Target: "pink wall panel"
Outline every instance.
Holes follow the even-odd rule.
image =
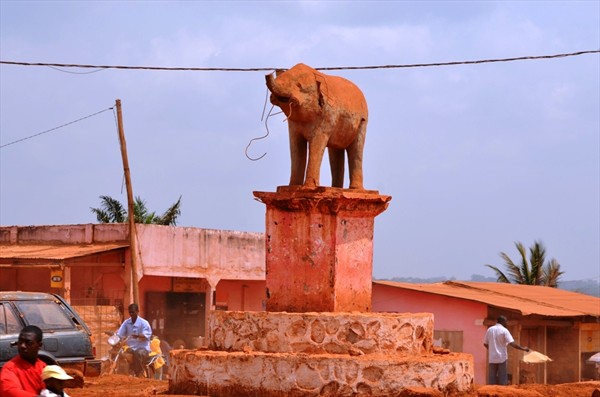
[[[410,312],[414,313],[425,312],[434,313],[434,330],[445,331],[463,331],[463,352],[473,354],[475,366],[475,383],[486,384],[486,350],[482,343],[487,327],[482,324],[487,315],[487,308],[485,304],[476,302],[387,286],[373,283],[373,312]]]

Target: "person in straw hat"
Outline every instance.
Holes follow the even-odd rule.
[[[41,391],[40,396],[43,397],[69,397],[67,393],[64,390],[64,385],[65,381],[73,378],[64,371],[64,369],[57,365],[47,365],[43,370],[41,375],[42,379],[45,384],[46,388]]]

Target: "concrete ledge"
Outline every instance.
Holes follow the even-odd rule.
[[[303,212],[309,213],[314,211],[326,214],[334,214],[343,213],[347,216],[363,216],[365,212],[370,216],[374,217],[386,210],[392,197],[385,195],[380,195],[378,191],[370,190],[358,190],[327,187],[306,188],[299,186],[279,186],[276,192],[264,192],[254,191],[253,195],[260,201],[269,207],[270,206],[286,211]]]
[[[315,396],[319,395],[336,396],[362,395],[375,397],[397,395],[403,389],[411,387],[425,387],[439,390],[444,393],[471,390],[473,382],[473,360],[471,355],[459,353],[418,357],[390,357],[382,355],[354,356],[340,355],[320,355],[250,352],[234,352],[178,350],[173,352],[171,379],[169,383],[169,394],[191,394],[227,397],[254,396],[268,397],[281,396]]]
[[[228,351],[257,351],[274,353],[345,354],[357,355],[370,354],[401,355],[420,355],[432,353],[433,326],[433,313],[339,313],[315,312],[309,313],[220,311],[212,311],[209,318],[210,340],[209,348],[213,350]]]

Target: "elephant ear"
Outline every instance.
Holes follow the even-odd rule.
[[[318,95],[318,101],[319,107],[322,109],[324,107],[325,103],[324,94],[323,95],[322,85],[321,80],[320,82],[317,78],[316,82]]]

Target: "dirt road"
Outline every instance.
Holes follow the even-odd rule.
[[[159,395],[163,397],[182,397],[168,394],[168,381],[162,381],[136,378],[120,375],[105,375],[95,378],[86,378],[83,388],[65,389],[71,397],[145,397]],[[554,385],[529,384],[516,386],[485,386],[475,385],[473,392],[455,394],[446,397],[592,397],[592,393],[597,389],[600,397],[600,382],[586,382],[584,383],[577,383]],[[445,397],[439,391],[422,388],[402,391],[397,397]]]

